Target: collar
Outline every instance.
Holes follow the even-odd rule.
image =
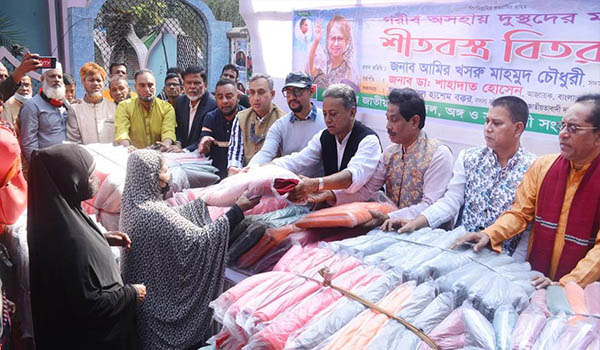
[[[139,96],[136,96],[135,99],[136,100],[135,102],[141,110],[146,111],[139,98]],[[155,102],[157,98],[155,96],[152,101],[151,103],[150,101],[150,107],[148,111],[148,112],[152,111],[154,106],[157,103]]]
[[[352,132],[352,129],[344,138],[341,142],[339,142],[337,136],[334,135],[334,137],[338,146],[342,147],[346,145],[349,138]]]
[[[188,98],[189,102],[189,106],[190,110],[196,109],[202,104],[205,99],[207,95],[207,94],[206,90],[203,95],[197,100],[198,102],[194,108],[192,105],[192,101],[186,94],[186,98]]]
[[[523,152],[523,148],[520,144],[517,150],[513,156],[508,160],[506,166],[502,169],[512,169],[521,160]],[[493,160],[493,164],[499,168],[502,168],[499,163],[497,154],[489,147],[487,145],[486,148],[491,156]]]
[[[402,153],[405,154],[410,153],[415,147],[421,137],[423,137],[423,132],[421,129],[418,136],[413,143],[406,147],[405,148],[402,144]]]
[[[39,93],[42,98],[43,99],[50,104],[55,107],[62,107],[64,104],[62,100],[59,100],[47,97],[44,93],[41,87],[39,90]]]
[[[233,112],[233,116],[231,120],[228,120],[225,116],[218,108],[216,109],[219,115],[225,120],[229,122],[232,122],[235,118],[238,112],[239,112],[244,109],[238,104],[236,107],[236,110],[234,114]]]
[[[269,110],[264,116],[260,117],[258,115],[254,109],[252,107],[252,111],[251,113],[259,124],[260,125],[266,117],[272,114],[276,108],[276,105],[273,103],[271,103],[271,106]]]
[[[308,119],[315,121],[317,117],[317,108],[311,101],[311,107],[312,105],[311,111],[304,120],[310,120]],[[297,117],[294,112],[291,112],[290,115],[290,122],[293,123],[296,121],[303,121],[303,119]]]

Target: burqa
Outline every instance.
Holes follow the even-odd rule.
[[[91,198],[92,194],[89,178],[95,167],[93,157],[81,146],[64,144],[33,152],[30,166],[28,226],[28,235],[32,312],[36,346],[37,350],[56,349],[136,349],[135,318],[137,293],[132,285],[124,285],[108,243],[96,225],[81,208],[81,201]]]
[[[212,223],[205,203],[198,199],[179,207],[169,207],[161,198],[159,179],[161,168],[161,156],[157,151],[139,150],[129,156],[121,209],[120,228],[132,238],[131,250],[122,256],[122,271],[125,282],[138,281],[146,285],[148,293],[144,302],[138,309],[136,321],[141,348],[145,350],[167,349],[171,350],[198,349],[211,334],[210,325],[213,313],[208,304],[218,296],[222,290],[228,239],[231,227],[235,227],[244,218],[241,210],[237,205]]]

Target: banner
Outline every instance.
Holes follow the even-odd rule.
[[[324,89],[332,83],[346,83],[357,91],[359,107],[385,110],[387,106],[387,95],[392,88],[410,87],[422,95],[427,105],[427,117],[482,124],[491,102],[497,97],[511,95],[520,97],[528,103],[530,112],[527,130],[540,133],[558,134],[558,122],[579,95],[586,93],[600,93],[600,1],[568,1],[554,2],[549,7],[547,0],[493,5],[459,4],[434,4],[294,11],[293,69],[305,71],[312,76],[317,86],[316,99],[321,100]]]

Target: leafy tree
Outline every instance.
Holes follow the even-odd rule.
[[[233,27],[238,27],[245,26],[245,22],[239,12],[239,0],[203,0],[206,4],[212,11],[216,19],[220,21],[225,21],[232,22]]]

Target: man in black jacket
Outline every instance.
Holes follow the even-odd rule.
[[[185,95],[180,96],[175,103],[175,109],[177,125],[175,132],[177,140],[181,145],[183,151],[193,152],[197,149],[200,138],[204,117],[207,113],[217,107],[215,98],[209,93],[207,93],[206,85],[207,77],[206,73],[196,66],[189,66],[183,73]]]

